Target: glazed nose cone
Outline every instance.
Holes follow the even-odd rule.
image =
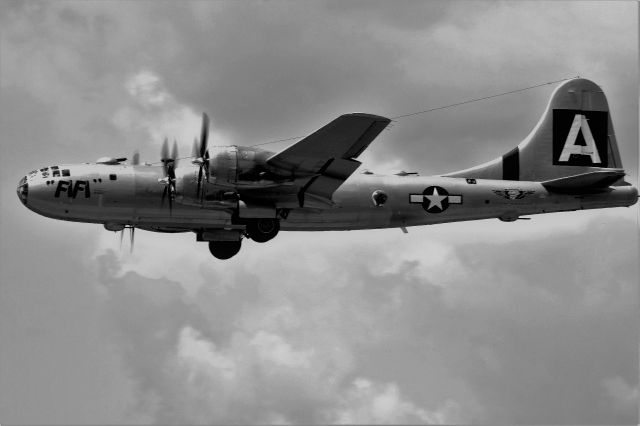
[[[22,203],[26,206],[27,204],[29,189],[29,185],[28,185],[26,176],[19,181],[17,188],[17,194]]]

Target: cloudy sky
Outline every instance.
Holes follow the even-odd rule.
[[[1,237],[0,280],[0,420],[1,424],[268,423],[423,423],[638,424],[638,207],[547,215],[513,223],[483,221],[398,230],[282,234],[266,245],[246,241],[240,254],[228,262],[217,261],[193,236],[137,233],[134,253],[101,226],[52,221],[24,209],[15,195],[15,184],[28,170],[52,164],[92,161],[101,156],[128,156],[138,148],[143,161],[157,161],[163,136],[179,139],[182,153],[188,153],[203,110],[211,115],[213,144],[247,145],[308,134],[342,113],[357,111],[394,116],[578,75],[595,80],[607,93],[623,161],[633,183],[638,182],[638,6],[632,2],[477,2],[353,1],[135,2],[0,2]],[[382,133],[362,157],[368,169],[436,174],[461,169],[506,153],[534,127],[555,85],[401,120]]]

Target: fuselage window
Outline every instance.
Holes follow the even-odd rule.
[[[70,176],[70,170],[68,169],[63,169],[62,172],[62,176]]]
[[[115,174],[110,174],[109,177],[110,180],[115,180],[117,179],[117,175]]]

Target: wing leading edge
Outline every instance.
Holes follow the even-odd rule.
[[[331,196],[340,185],[362,164],[356,159],[392,120],[385,117],[362,113],[353,113],[342,115],[312,134],[267,159],[267,164],[277,170],[279,174],[308,179],[297,195],[300,207],[309,206],[324,208],[332,205]]]

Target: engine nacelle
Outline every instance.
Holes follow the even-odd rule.
[[[238,218],[246,219],[253,218],[251,219],[262,218],[275,219],[277,214],[276,207],[250,205],[248,206],[245,202],[240,200],[238,203]]]
[[[117,232],[119,231],[123,231],[125,227],[125,225],[120,223],[106,222],[108,223],[104,223],[104,228],[109,231]]]
[[[264,182],[268,183],[279,178],[271,172],[266,161],[274,153],[257,148],[231,146],[233,147],[212,147],[210,150],[209,171],[210,177],[210,182],[216,183],[220,185],[242,183],[247,184]]]
[[[209,171],[209,182],[215,184],[219,184],[223,185],[228,184],[234,184],[237,182],[238,150],[234,145],[230,147],[214,147],[210,148]]]
[[[207,207],[227,208],[234,209],[238,207],[238,192],[243,188],[256,188],[272,185],[284,179],[273,173],[266,161],[273,153],[259,148],[230,146],[232,147],[213,147],[209,148],[208,178],[203,175],[201,181],[201,192],[198,191],[198,180],[200,172],[200,163],[195,163],[193,168],[178,167],[176,171],[178,178],[176,187],[178,196],[177,203]],[[275,209],[265,216],[263,212],[259,212],[251,206],[246,216],[240,211],[241,217],[275,217]],[[239,209],[244,210],[245,206]],[[203,171],[208,168],[203,167]]]

